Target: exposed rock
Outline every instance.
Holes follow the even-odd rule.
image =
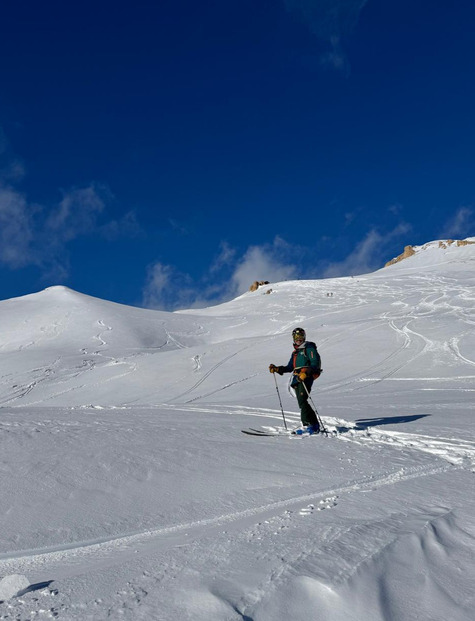
[[[442,249],[446,249],[454,244],[459,247],[464,246],[471,244],[475,244],[475,242],[469,239],[459,240],[447,239],[449,240],[442,240],[438,242],[438,247]],[[404,248],[404,252],[402,254],[386,263],[385,267],[399,262],[417,253],[416,252],[413,246],[409,245]],[[430,247],[434,247],[435,242],[431,242],[422,246],[417,250],[425,250]]]
[[[250,286],[249,291],[255,291],[260,287],[258,286],[269,284],[269,281],[256,281]]]
[[[448,240],[444,241],[439,241],[439,248],[446,249],[448,249],[446,248],[454,243],[454,242],[453,238]],[[457,242],[457,245],[459,245],[459,242]]]
[[[409,245],[404,248],[404,252],[402,254],[395,258],[385,264],[385,267],[399,262],[415,254],[415,250],[414,250],[413,246]]]

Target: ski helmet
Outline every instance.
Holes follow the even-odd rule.
[[[293,341],[305,341],[306,339],[306,334],[304,329],[302,328],[295,328],[292,332]]]

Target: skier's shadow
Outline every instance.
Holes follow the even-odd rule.
[[[39,583],[31,584],[27,587],[18,593],[17,596],[18,597],[25,595],[27,593],[47,588],[53,581],[54,580],[49,580],[47,581],[41,582]]]
[[[30,592],[41,590],[48,587],[53,581],[54,580],[49,580],[43,582],[32,584],[18,592],[15,596],[16,597],[20,597]],[[4,604],[6,600],[0,600],[0,604]]]
[[[429,416],[429,414],[423,414],[419,415],[413,415],[399,416],[370,418],[358,419],[355,421],[356,425],[355,427],[338,427],[337,429],[338,433],[344,433],[353,430],[363,431],[371,427],[393,424],[409,423],[422,418]]]

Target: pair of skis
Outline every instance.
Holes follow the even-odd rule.
[[[264,437],[267,436],[283,436],[300,437],[304,437],[312,435],[317,435],[324,434],[328,437],[328,432],[322,425],[320,432],[311,434],[307,431],[299,429],[295,430],[281,429],[256,429],[252,428],[246,429],[242,429],[241,432],[247,435]]]
[[[307,393],[308,398],[313,407],[319,427],[319,432],[315,433],[311,433],[302,429],[292,430],[288,429],[276,378],[274,370],[272,371],[278,396],[283,419],[285,429],[272,429],[268,430],[262,429],[262,430],[250,428],[246,430],[241,430],[244,434],[256,436],[290,436],[303,437],[313,435],[323,434],[328,437],[329,434],[323,423],[316,407],[310,395],[310,392],[305,383],[301,382]]]

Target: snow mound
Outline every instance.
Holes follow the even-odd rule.
[[[17,574],[13,574],[4,577],[0,582],[0,601],[5,601],[10,599],[18,595],[22,591],[29,587],[30,583],[28,579],[23,575]]]

